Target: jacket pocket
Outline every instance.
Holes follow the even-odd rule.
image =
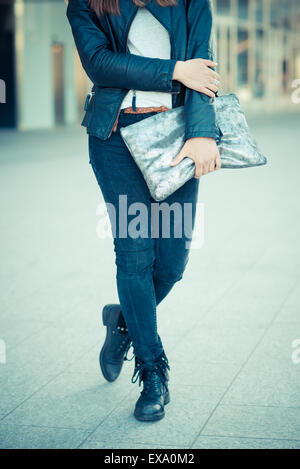
[[[105,87],[107,88],[96,87],[95,92],[87,108],[86,114],[82,122],[83,126],[87,127],[87,133],[106,140],[110,134],[118,113],[122,100],[127,92],[128,90]]]

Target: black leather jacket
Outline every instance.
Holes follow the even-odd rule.
[[[171,48],[171,59],[150,58],[131,54],[127,46],[127,39],[130,26],[138,7],[130,0],[120,0],[121,15],[104,14],[99,18],[88,8],[88,0],[69,0],[67,16],[70,23],[78,52],[84,69],[94,85],[91,93],[87,100],[82,125],[87,127],[87,132],[104,140],[110,137],[115,122],[118,116],[122,101],[129,89],[172,93],[172,108],[185,105],[185,139],[196,137],[205,137],[218,138],[218,129],[216,123],[214,100],[206,95],[186,87],[172,78],[176,61],[195,58],[214,59],[213,48],[214,42],[212,22],[212,14],[210,0],[177,0],[177,6],[161,7],[153,0],[145,5],[169,32]]]

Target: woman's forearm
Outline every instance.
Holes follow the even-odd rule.
[[[129,89],[134,89],[144,91],[151,91],[172,92],[173,71],[176,64],[176,60],[161,59],[114,52],[106,49],[100,51],[92,58],[85,61],[85,68],[91,79],[94,83],[100,86]]]

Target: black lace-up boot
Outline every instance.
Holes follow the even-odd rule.
[[[139,386],[143,381],[143,390],[135,406],[134,415],[137,420],[144,421],[156,421],[162,419],[165,415],[164,406],[170,402],[170,399],[168,387],[169,373],[168,375],[169,366],[167,358],[164,352],[153,362],[143,362],[135,356],[135,368],[132,380],[134,384],[139,378]]]
[[[99,359],[101,370],[105,379],[110,382],[112,382],[116,380],[120,374],[125,359],[128,361],[127,354],[131,345],[131,342],[121,310],[120,305],[116,304],[109,304],[104,307],[102,313],[103,323],[107,328],[106,338],[103,346],[101,350]]]

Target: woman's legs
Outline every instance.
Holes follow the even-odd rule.
[[[151,203],[155,203],[150,194],[142,175],[134,162],[119,133],[119,126],[128,125],[149,116],[120,114],[118,130],[106,142],[94,137],[89,138],[90,160],[99,184],[108,207],[113,227],[117,270],[117,287],[122,310],[130,336],[133,342],[136,356],[145,361],[155,360],[163,351],[163,346],[157,332],[156,307],[165,297],[177,281],[181,279],[188,257],[188,251],[186,243],[191,237],[191,231],[189,227],[194,221],[198,187],[198,180],[193,179],[163,202],[172,207],[173,203],[177,204],[176,210],[171,213],[171,223],[167,217],[165,221],[171,228],[170,237],[163,237],[160,225],[157,237],[151,238]],[[183,209],[188,206],[193,220],[187,223],[188,229],[184,230]],[[148,221],[148,226],[135,224],[137,215],[141,216],[142,221]],[[132,231],[137,232],[142,229],[141,237],[132,237]],[[178,228],[182,228],[182,237],[176,237],[176,229],[178,234]],[[181,216],[177,218],[179,211]],[[116,213],[116,224],[114,219]],[[163,203],[158,206],[163,207]]]

